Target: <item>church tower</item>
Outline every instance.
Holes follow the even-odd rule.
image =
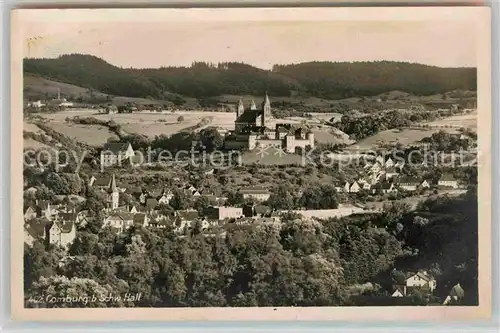
[[[108,190],[108,201],[110,204],[112,210],[117,209],[119,205],[119,192],[116,185],[115,175],[113,173],[111,183]]]
[[[244,113],[244,106],[241,98],[240,98],[237,109],[236,114],[237,119],[240,115]]]
[[[262,104],[262,127],[265,127],[266,125],[266,121],[270,120],[272,117],[271,110],[271,106],[270,101],[266,90],[265,98]]]
[[[257,108],[254,100],[252,100],[251,103],[250,110],[257,110]]]

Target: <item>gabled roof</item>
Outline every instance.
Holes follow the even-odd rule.
[[[190,221],[196,220],[199,216],[198,211],[194,210],[178,210],[180,211],[176,211],[177,216],[185,220]]]
[[[246,110],[240,115],[238,117],[235,122],[242,123],[255,123],[256,120],[260,113],[258,110],[254,110],[250,109],[251,110]]]
[[[122,219],[126,221],[134,220],[134,214],[130,213],[120,212],[115,214],[120,217]]]
[[[29,212],[30,213],[36,213],[36,208],[32,207],[33,206],[29,206],[25,209],[24,214],[25,214]]]
[[[453,297],[454,296],[459,298],[463,298],[464,296],[464,291],[460,284],[458,282],[451,290],[449,296]]]
[[[112,142],[114,143],[105,143],[103,147],[103,151],[108,151],[112,153],[117,154],[121,152],[125,152],[128,148],[130,145],[130,143],[118,143]]]
[[[399,182],[401,185],[406,184],[415,185],[419,185],[421,182],[417,179],[414,177],[405,176],[400,178]]]
[[[59,219],[66,222],[72,222],[76,221],[77,215],[77,213],[71,213],[73,212],[67,213],[62,212],[58,214],[58,219]]]
[[[43,238],[45,233],[45,230],[46,226],[51,224],[52,223],[48,220],[44,218],[40,219],[34,220],[26,224],[25,223],[25,228],[30,235],[35,238]]]
[[[71,232],[74,226],[74,223],[72,222],[55,222],[52,224],[47,226],[50,228],[54,224],[60,229],[62,233],[67,233]]]
[[[420,271],[414,274],[412,274],[407,278],[410,278],[416,276],[420,277],[421,278],[427,282],[435,280],[434,278],[427,273],[423,271]]]

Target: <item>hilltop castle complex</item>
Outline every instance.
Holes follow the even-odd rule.
[[[235,130],[226,135],[224,144],[227,149],[248,150],[253,150],[259,147],[275,147],[287,152],[294,153],[297,147],[304,148],[309,147],[314,148],[314,134],[308,130],[302,127],[296,128],[289,123],[278,123],[273,117],[271,113],[271,105],[267,92],[259,109],[253,100],[246,110],[241,98],[236,111]]]

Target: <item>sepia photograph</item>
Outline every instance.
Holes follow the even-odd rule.
[[[12,14],[12,303],[23,318],[42,320],[45,308],[51,320],[91,319],[90,314],[105,314],[108,321],[114,312],[105,312],[107,308],[138,311],[138,318],[219,320],[241,319],[257,310],[255,319],[444,319],[485,318],[491,315],[491,165],[490,15],[487,7],[435,7],[435,8],[16,9]],[[136,312],[122,312],[116,318],[127,319]]]

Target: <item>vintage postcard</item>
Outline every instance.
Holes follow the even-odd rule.
[[[12,15],[12,302],[14,319],[43,321],[96,320],[463,320],[491,317],[491,136],[490,9],[483,7],[386,8],[119,9],[13,10]]]

